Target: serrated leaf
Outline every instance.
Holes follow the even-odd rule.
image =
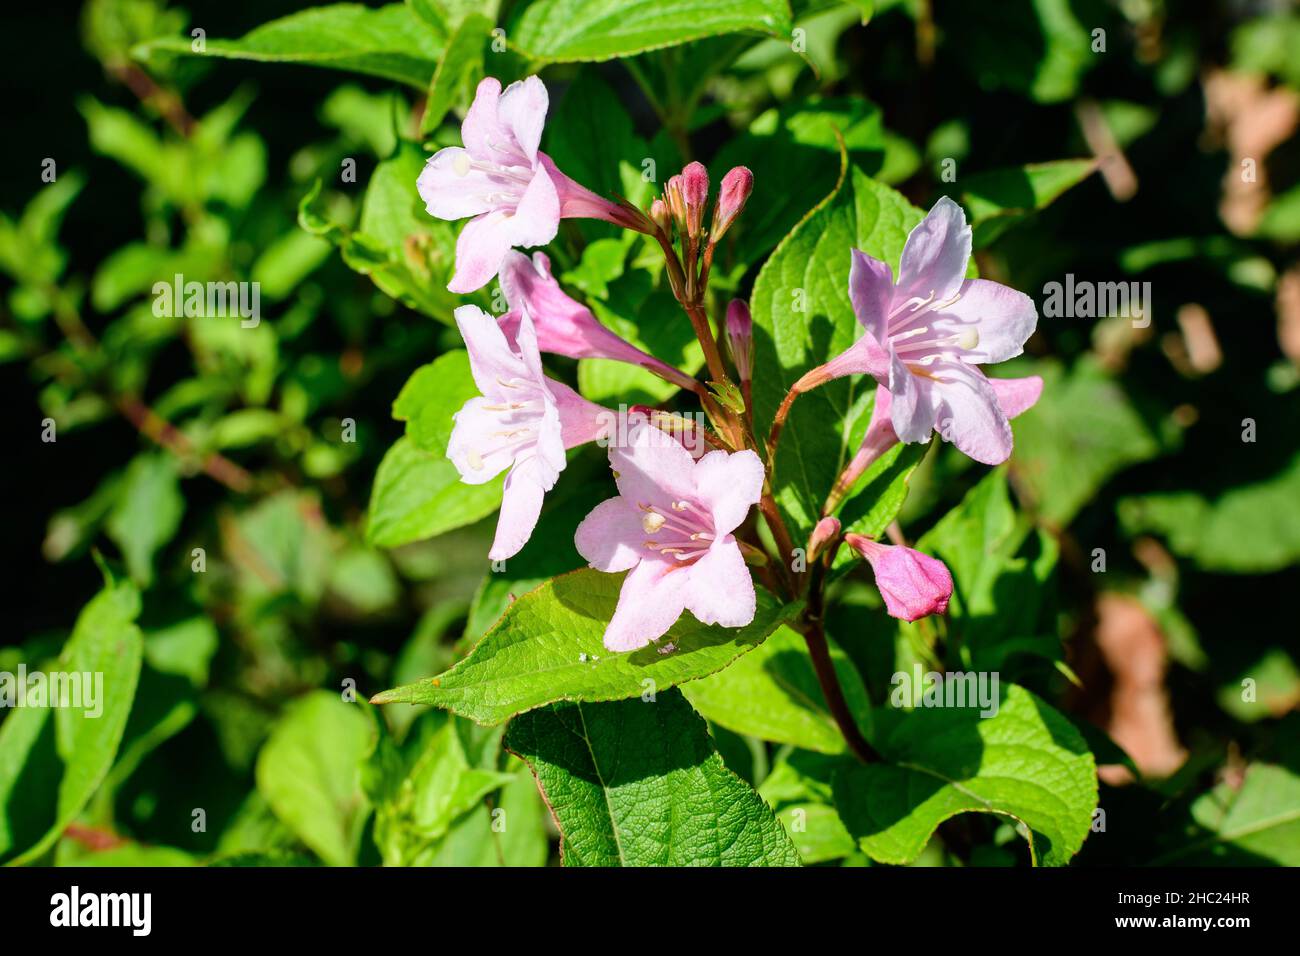
[[[423,92],[436,68],[442,47],[437,35],[404,4],[395,3],[373,9],[358,4],[344,3],[308,9],[261,25],[238,39],[205,38],[204,49],[197,50],[191,37],[156,38],[137,47],[133,52],[138,58],[159,51],[242,60],[312,65],[366,74],[404,83]]]
[[[426,134],[436,130],[456,102],[471,76],[482,72],[484,51],[495,21],[479,13],[471,13],[456,26],[440,56],[429,86],[421,129]]]
[[[789,627],[781,626],[759,647],[720,673],[682,685],[682,692],[699,713],[712,722],[737,733],[827,754],[845,753],[846,743],[825,702],[802,636]],[[836,647],[830,653],[851,711],[869,720],[870,702],[854,664]]]
[[[654,701],[558,704],[514,718],[507,729],[505,746],[524,760],[535,775],[562,835],[562,858],[565,866],[649,866],[653,865],[794,866],[800,863],[794,846],[761,797],[724,766],[709,737],[705,724],[676,690],[659,691]]]
[[[516,714],[558,701],[601,701],[635,697],[714,673],[760,644],[782,621],[790,619],[801,607],[797,604],[783,606],[760,588],[755,621],[744,629],[702,625],[687,611],[660,641],[631,653],[611,653],[604,648],[601,637],[617,603],[624,575],[585,569],[556,577],[512,603],[504,616],[458,664],[436,678],[386,691],[374,698],[375,703],[404,702],[437,705],[482,724],[497,724]],[[669,653],[660,653],[670,644],[676,648]]]
[[[1002,685],[997,715],[981,719],[978,708],[936,707],[910,710],[879,708],[872,742],[886,759],[883,763],[844,767],[834,778],[835,803],[843,822],[869,856],[881,863],[906,864],[916,860],[940,823],[962,812],[987,812],[1005,816],[1028,827],[1030,853],[1037,864],[1064,866],[1081,846],[1088,833],[1098,794],[1095,763],[1080,734],[1070,721],[1028,691],[1014,685]]]
[[[605,60],[712,36],[744,31],[787,37],[791,28],[790,9],[784,0],[608,0],[538,0],[524,7],[507,32],[512,46],[531,59],[547,61],[580,61]]]

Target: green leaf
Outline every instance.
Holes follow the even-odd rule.
[[[1161,865],[1198,866],[1261,865],[1300,866],[1300,776],[1287,766],[1264,763],[1251,763],[1239,781],[1223,781],[1195,801],[1190,808],[1192,826],[1190,834],[1180,833],[1185,843],[1153,862]]]
[[[963,812],[986,812],[1005,816],[1024,826],[1034,863],[1052,866],[1065,865],[1081,846],[1088,833],[1098,794],[1095,763],[1074,724],[1029,692],[1015,685],[1002,685],[997,715],[981,719],[978,708],[938,707],[906,711],[890,708],[878,709],[873,743],[886,759],[885,763],[847,766],[834,777],[835,802],[844,823],[870,858],[882,863],[907,864],[918,857],[941,822]]]
[[[457,25],[440,57],[434,74],[430,82],[421,128],[426,134],[435,131],[451,109],[466,91],[473,77],[483,71],[484,49],[495,22],[480,13],[471,13]]]
[[[1204,570],[1240,574],[1259,574],[1283,570],[1300,560],[1300,517],[1294,505],[1300,498],[1300,455],[1295,455],[1281,471],[1271,477],[1233,487],[1212,498],[1192,490],[1122,498],[1117,506],[1121,522],[1128,535],[1152,532],[1165,536],[1174,552],[1193,561]]]
[[[433,537],[479,520],[494,512],[500,506],[504,475],[480,485],[464,484],[454,464],[445,457],[445,452],[433,453],[422,451],[408,438],[402,437],[385,454],[376,474],[366,528],[366,539],[372,545],[389,548]]]
[[[395,419],[406,422],[406,436],[415,447],[428,453],[445,456],[453,425],[453,416],[470,399],[480,394],[472,376],[467,352],[461,348],[444,353],[432,362],[417,369],[407,381],[393,404],[392,412]]]
[[[153,558],[157,551],[169,542],[178,530],[185,506],[185,501],[180,491],[177,468],[174,458],[164,453],[149,453],[136,456],[128,467],[116,502],[106,521],[106,532],[121,550],[132,578],[146,588],[153,580]]]
[[[256,769],[257,789],[279,818],[328,865],[343,866],[356,864],[362,828],[371,808],[361,788],[361,766],[373,746],[374,726],[358,706],[344,703],[337,694],[319,690],[291,703],[260,753]]]
[[[158,38],[137,46],[132,53],[139,59],[158,51],[263,62],[297,63],[350,71],[402,82],[423,92],[437,66],[442,47],[436,34],[403,4],[392,3],[374,10],[358,4],[343,3],[305,10],[261,25],[241,38],[229,40],[208,38],[202,51],[194,49],[194,40],[189,37]]]
[[[735,732],[822,753],[835,754],[846,752],[846,743],[826,704],[802,636],[792,629],[782,625],[759,647],[720,673],[681,686],[682,692],[699,713],[710,721]],[[831,648],[832,659],[851,712],[869,721],[870,702],[854,664],[837,648]]]
[[[850,252],[854,247],[897,268],[908,232],[923,215],[895,191],[876,182],[852,166],[838,192],[799,225],[772,254],[756,280],[751,302],[755,331],[755,369],[753,385],[757,434],[766,435],[778,404],[794,381],[813,367],[849,347],[860,332],[848,295]],[[775,466],[775,496],[797,540],[809,533],[840,470],[855,450],[866,425],[874,383],[842,378],[799,397],[784,429]]]
[[[1054,660],[1063,659],[1054,619],[1043,620],[1059,549],[1054,537],[1016,514],[1011,501],[1005,468],[1000,467],[987,475],[917,542],[916,548],[943,560],[954,578],[954,591],[948,607],[948,640],[960,650],[964,666],[990,671],[1002,669],[1010,655],[1024,651]]]
[[[557,705],[516,717],[508,726],[505,745],[527,763],[537,779],[562,835],[562,858],[565,866],[647,866],[651,865],[794,866],[799,862],[794,846],[762,799],[723,765],[702,720],[676,690],[660,691],[655,699]]]
[[[83,675],[81,707],[22,706],[13,710],[0,727],[0,861],[26,850],[8,862],[23,863],[40,859],[84,808],[108,774],[121,743],[139,679],[143,652],[143,637],[134,622],[140,611],[140,596],[133,584],[109,583],[83,609],[57,662],[45,670],[47,695],[51,675]],[[34,661],[30,666],[28,689],[30,701],[32,672],[38,668]]]
[[[406,776],[385,801],[376,805],[375,839],[386,865],[418,865],[422,859],[448,832],[456,820],[479,805],[486,795],[514,779],[513,775],[471,767],[453,720],[447,720],[438,731],[429,736]]]
[[[373,700],[377,703],[407,702],[437,705],[483,724],[496,724],[516,714],[556,701],[601,701],[635,697],[714,673],[760,644],[782,621],[790,619],[800,609],[798,604],[782,607],[764,590],[758,589],[758,607],[753,623],[741,629],[702,625],[687,611],[659,642],[630,653],[611,653],[604,648],[601,637],[613,614],[624,576],[586,569],[559,576],[516,600],[464,660],[436,678],[383,692]],[[676,650],[664,653],[670,643]]]
[[[1098,161],[1093,159],[1068,159],[983,172],[963,177],[961,200],[967,211],[973,231],[973,247],[979,249],[989,245],[1007,228],[1049,205],[1062,194],[1088,177],[1098,168]]]
[[[1136,409],[1120,385],[1092,361],[1080,360],[1068,374],[1057,362],[1038,363],[1031,369],[1045,379],[1042,397],[1037,404],[1014,421],[1015,445],[1012,461],[1019,489],[1027,492],[1043,518],[1055,525],[1064,527],[1112,476],[1128,466],[1157,457],[1164,450],[1166,442]]]
[[[512,46],[534,61],[600,61],[707,37],[742,31],[788,36],[791,28],[790,10],[785,0],[728,0],[724,4],[699,0],[538,0],[524,7],[507,32]]]

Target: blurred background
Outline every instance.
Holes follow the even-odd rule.
[[[50,739],[37,740],[22,777],[0,757],[0,862],[555,863],[557,842],[527,772],[499,751],[499,733],[408,707],[383,716],[340,705],[351,680],[359,697],[444,670],[528,583],[581,564],[576,554],[524,554],[507,580],[488,579],[492,517],[462,526],[371,498],[381,460],[405,431],[392,406],[411,373],[457,343],[446,284],[456,229],[424,215],[413,178],[435,144],[455,141],[473,69],[430,123],[421,90],[383,78],[298,64],[187,56],[158,38],[235,38],[304,4],[100,0],[12,9],[2,38],[7,148],[0,153],[0,352],[6,514],[2,672],[54,658],[108,575],[138,591],[144,663],[124,731],[64,836],[49,838],[61,770]],[[808,117],[833,118],[854,161],[923,208],[949,193],[972,215],[981,274],[1028,292],[1040,306],[1039,331],[1006,374],[1042,374],[1048,383],[1039,406],[1015,422],[1016,452],[1004,475],[1016,508],[990,509],[977,566],[998,601],[1024,610],[997,640],[997,663],[1087,725],[1103,776],[1104,838],[1087,841],[1077,863],[1300,863],[1300,676],[1293,597],[1300,583],[1300,16],[1289,2],[1006,0],[993,4],[882,0],[863,24],[864,4],[796,3],[797,53],[783,40],[740,34],[607,63],[548,67],[553,116],[598,116],[613,101],[626,117],[546,146],[574,178],[607,192],[636,178],[582,166],[585,143],[616,136],[634,173],[641,155],[676,170],[690,153],[719,177],[735,161],[754,167],[757,188],[719,285],[746,295],[765,254],[837,181],[836,141]],[[393,797],[356,768],[378,721],[446,766],[487,774],[466,804],[436,809]],[[848,584],[831,628],[880,703],[894,671],[926,657],[909,631],[863,607],[872,599]],[[155,315],[151,287],[174,276],[259,283],[262,319],[256,327]],[[623,331],[649,313],[621,310],[633,270],[584,252],[613,234],[585,224],[562,232],[554,257],[566,283],[600,299],[599,315]],[[944,446],[927,456],[900,521],[910,539],[922,538],[987,472]],[[1049,283],[1148,282],[1147,317],[1045,315]],[[1023,865],[1025,854],[990,822],[965,818],[941,830],[923,863]],[[758,786],[788,753],[714,728],[727,764]],[[604,463],[593,454],[575,461],[567,512],[583,513]],[[689,360],[689,329],[642,333],[666,360]],[[489,830],[498,803],[531,821],[503,838]],[[506,80],[525,73],[520,58],[504,53],[486,68]],[[864,862],[852,849],[829,851],[823,862]],[[521,3],[486,13],[508,25]]]

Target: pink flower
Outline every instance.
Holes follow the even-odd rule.
[[[871,564],[878,588],[891,616],[911,622],[932,614],[945,614],[953,589],[952,577],[943,562],[909,548],[881,544],[861,535],[849,533],[843,539]]]
[[[476,306],[466,305],[455,310],[456,322],[466,343],[473,377],[483,397],[470,399],[455,416],[447,453],[466,484],[486,483],[508,468],[494,543],[488,556],[495,561],[513,557],[529,539],[538,519],[545,493],[551,489],[566,464],[565,449],[602,437],[612,422],[611,412],[588,401],[563,384],[544,377],[532,322],[524,315],[517,331],[518,354],[512,351],[496,320]]]
[[[607,358],[638,365],[683,388],[696,391],[700,385],[690,376],[635,347],[601,324],[590,310],[565,294],[551,274],[549,257],[539,251],[531,257],[512,250],[507,252],[501,267],[501,285],[510,309],[500,322],[508,338],[514,339],[523,316],[527,316],[534,322],[539,350],[572,358]]]
[[[801,392],[829,379],[855,373],[870,374],[892,394],[892,427],[903,442],[925,442],[935,429],[971,458],[990,465],[1007,460],[1012,448],[1012,432],[996,388],[976,366],[997,363],[1016,356],[1036,327],[1037,315],[1033,301],[1021,292],[988,280],[964,278],[971,249],[971,233],[960,205],[944,196],[909,234],[901,259],[898,281],[895,285],[889,265],[853,249],[848,291],[857,317],[866,333],[844,353],[805,376],[794,388]]]
[[[667,632],[686,609],[703,623],[737,627],[752,623],[756,606],[754,586],[737,541],[732,534],[760,498],[765,473],[758,457],[751,449],[737,452],[713,451],[696,461],[677,441],[649,425],[637,424],[630,429],[626,446],[610,448],[610,460],[620,495],[599,504],[579,525],[574,539],[578,551],[595,568],[609,572],[628,571],[613,618],[605,631],[604,646],[615,651],[628,651],[644,646]]]
[[[747,167],[739,166],[731,169],[722,179],[717,203],[715,209],[711,238],[715,243],[719,240],[742,211],[752,190],[753,182],[753,174]]]
[[[458,236],[455,273],[447,288],[455,293],[468,293],[482,287],[496,275],[506,252],[512,248],[544,245],[555,238],[560,218],[598,218],[635,228],[628,213],[568,178],[538,149],[549,103],[546,88],[535,75],[510,85],[503,93],[499,81],[489,76],[481,81],[462,125],[463,147],[445,147],[428,160],[416,184],[430,214],[445,221],[473,217]]]

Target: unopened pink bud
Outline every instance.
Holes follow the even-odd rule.
[[[952,577],[942,561],[906,547],[881,544],[861,535],[849,533],[844,540],[871,564],[879,591],[891,616],[911,622],[932,614],[945,614],[953,589]]]
[[[751,193],[753,184],[753,174],[747,167],[739,166],[732,169],[724,176],[721,183],[712,232],[712,239],[715,243],[727,230],[742,211]]]
[[[814,528],[809,540],[808,551],[808,561],[814,561],[821,555],[828,545],[832,545],[840,535],[841,523],[836,517],[828,516],[820,520]]]
[[[752,343],[752,319],[748,307],[742,300],[733,299],[728,306],[726,317],[726,331],[732,357],[741,381],[749,381],[752,377],[753,354]]]
[[[664,195],[664,200],[673,219],[677,224],[679,230],[684,231],[686,224],[686,206],[683,191],[683,180],[681,175],[676,175],[669,178],[665,186]]]
[[[693,236],[698,235],[701,230],[704,212],[708,197],[709,181],[707,170],[700,162],[692,162],[685,167],[681,175],[681,186],[685,207],[688,233]]]

